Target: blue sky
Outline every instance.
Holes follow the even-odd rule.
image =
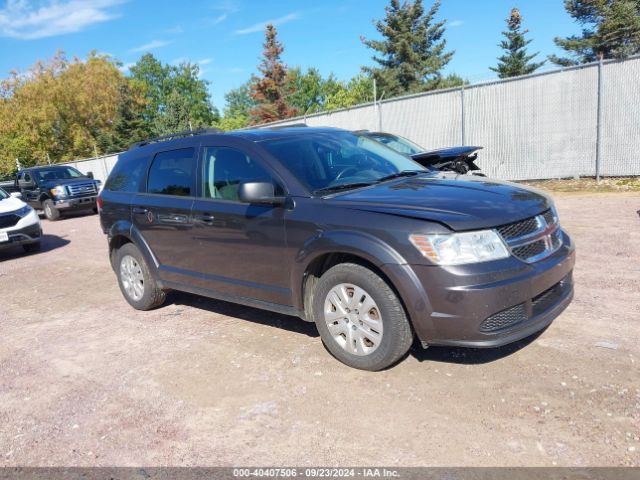
[[[359,36],[378,37],[371,20],[383,17],[388,0],[324,0],[320,2],[295,0],[211,0],[177,2],[168,0],[0,0],[0,77],[6,77],[11,70],[25,70],[37,60],[51,57],[58,48],[64,50],[69,57],[84,57],[91,50],[109,54],[120,60],[125,68],[148,51],[164,62],[173,63],[188,60],[200,63],[203,78],[209,80],[213,103],[220,108],[224,106],[224,93],[244,82],[256,69],[262,49],[264,26],[269,20],[276,24],[285,49],[283,59],[289,66],[316,67],[325,75],[331,72],[345,80],[358,73],[361,65],[371,64],[371,53],[359,40]],[[532,38],[531,51],[540,51],[542,56],[558,52],[552,40],[554,36],[578,32],[579,28],[565,12],[562,0],[443,0],[439,18],[448,20],[446,36],[448,47],[456,52],[446,71],[457,73],[473,82],[495,78],[488,67],[495,64],[505,19],[513,6],[519,8]]]

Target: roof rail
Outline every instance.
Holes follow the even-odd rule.
[[[182,131],[156,137],[146,140],[134,143],[130,147],[130,149],[144,146],[149,144],[178,138],[182,138],[191,136],[209,134],[220,134],[225,132],[218,128],[202,128],[204,129],[190,130]]]
[[[278,125],[270,127],[265,127],[271,130],[275,130],[287,128],[292,128],[307,127],[309,126],[305,123],[294,123],[296,124]]]

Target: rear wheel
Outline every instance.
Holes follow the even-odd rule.
[[[49,221],[57,221],[60,217],[60,212],[55,206],[52,200],[48,199],[43,202],[43,208],[45,216]]]
[[[337,359],[350,366],[359,369],[377,371],[393,365],[407,353],[413,342],[413,334],[402,304],[391,287],[376,273],[358,264],[346,263],[332,267],[319,279],[313,299],[313,316],[322,339],[327,348]]]
[[[158,286],[149,269],[139,249],[133,243],[127,243],[117,250],[117,266],[116,271],[120,288],[123,295],[129,304],[137,310],[149,310],[157,307],[164,303],[166,295]]]

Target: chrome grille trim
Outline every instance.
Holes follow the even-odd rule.
[[[96,195],[97,191],[95,183],[92,182],[90,183],[75,184],[67,185],[66,187],[68,191],[71,196],[92,195]]]
[[[518,258],[528,263],[533,263],[541,260],[555,253],[562,245],[562,235],[557,215],[554,209],[550,209],[538,215],[509,225],[496,228],[496,230],[501,236],[507,245],[511,253]],[[529,233],[515,237],[508,236],[510,232],[519,231],[525,230]],[[530,231],[533,226],[534,221],[536,226],[535,231]],[[524,224],[524,228],[519,227]]]

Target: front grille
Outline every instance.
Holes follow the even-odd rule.
[[[552,225],[556,223],[556,219],[553,214],[552,210],[548,209],[550,210],[545,211],[542,215],[548,225]]]
[[[0,228],[8,228],[16,225],[20,219],[21,217],[18,216],[13,214],[8,214],[10,215],[0,215]]]
[[[492,315],[482,322],[480,329],[481,332],[493,332],[510,327],[528,319],[524,302],[522,303]]]
[[[68,185],[67,188],[71,196],[94,195],[97,193],[95,183],[85,183],[81,184],[76,184]]]
[[[502,236],[505,240],[508,240],[532,234],[540,228],[536,216],[528,219],[503,226],[497,228],[498,231]]]
[[[509,247],[513,255],[522,260],[531,263],[547,257],[557,250],[562,245],[562,238],[557,218],[552,209],[548,209],[537,216],[496,228]]]
[[[531,258],[539,255],[545,252],[546,248],[546,244],[544,239],[529,243],[522,246],[513,248],[512,253],[517,257],[521,259],[526,261]]]

